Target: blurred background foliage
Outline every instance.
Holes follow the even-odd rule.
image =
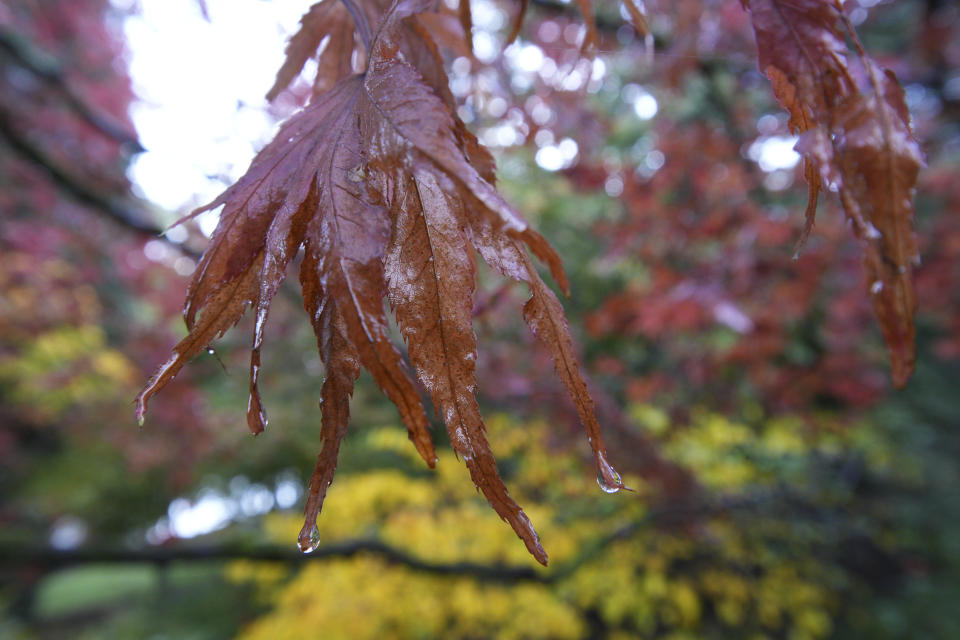
[[[954,3],[915,0],[847,2],[869,50],[901,77],[928,160],[918,197],[919,367],[906,390],[891,391],[885,353],[864,290],[858,249],[831,197],[822,204],[814,234],[795,262],[791,250],[801,227],[805,191],[783,115],[756,67],[752,36],[739,3],[704,0],[647,3],[657,51],[652,61],[613,3],[598,3],[601,55],[589,65],[576,59],[579,17],[566,3],[534,2],[518,44],[498,56],[515,4],[474,2],[476,58],[448,43],[452,90],[461,102],[460,114],[498,156],[501,189],[564,256],[574,294],[565,303],[611,444],[611,458],[635,492],[606,495],[597,488],[576,416],[515,311],[524,294],[480,267],[476,311],[481,399],[504,480],[539,528],[552,563],[542,570],[483,501],[436,428],[440,460],[434,473],[419,463],[393,409],[364,375],[353,402],[353,427],[318,527],[319,550],[307,557],[294,551],[304,484],[319,446],[318,393],[323,370],[294,292],[277,301],[268,326],[262,386],[272,428],[253,440],[243,427],[248,326],[243,324],[169,385],[140,431],[133,422],[131,399],[183,330],[179,313],[186,282],[206,238],[197,224],[159,238],[155,231],[179,216],[136,196],[126,172],[140,152],[128,108],[134,104],[122,24],[143,9],[135,2],[21,0],[0,5],[0,571],[0,636],[18,638],[367,638],[957,638],[960,622],[953,610],[960,593],[960,395],[960,184],[960,13]],[[294,108],[289,95],[264,113],[274,120]],[[214,29],[229,3],[207,2]]]

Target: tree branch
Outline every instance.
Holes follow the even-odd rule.
[[[348,558],[363,554],[376,556],[391,564],[434,575],[468,576],[481,581],[506,583],[521,582],[549,582],[548,577],[532,567],[478,564],[470,562],[438,563],[423,560],[377,540],[362,539],[318,547],[314,552],[307,554],[281,548],[205,547],[185,547],[177,548],[161,547],[136,550],[114,549],[84,549],[72,550],[0,548],[0,567],[5,569],[35,567],[51,570],[86,564],[142,563],[164,565],[174,562],[219,561],[244,560],[298,564],[332,558]]]
[[[582,16],[574,3],[565,3],[558,0],[530,0],[531,5],[544,12],[552,15],[577,16]],[[606,14],[599,14],[595,16],[595,23],[599,31],[614,33],[620,28],[625,25],[630,27],[629,22],[618,18],[614,19],[609,18]]]
[[[546,582],[559,582],[569,577],[585,564],[599,556],[616,542],[628,539],[643,529],[651,526],[673,524],[697,518],[707,517],[740,510],[749,510],[769,501],[782,499],[788,494],[773,490],[760,490],[749,494],[722,496],[704,496],[697,500],[689,500],[652,509],[646,516],[630,522],[606,535],[582,546],[580,552],[571,559],[556,568]]]
[[[467,561],[444,563],[427,561],[376,539],[351,540],[319,547],[311,554],[303,554],[291,549],[275,547],[210,546],[154,547],[136,550],[116,549],[81,549],[65,551],[45,548],[31,549],[0,547],[0,569],[38,569],[49,571],[85,564],[121,564],[142,563],[164,566],[174,562],[216,562],[242,560],[298,565],[323,559],[348,558],[364,554],[378,557],[389,564],[432,575],[443,576],[469,577],[482,582],[555,584],[567,579],[583,566],[603,554],[613,544],[630,538],[648,527],[677,524],[698,518],[754,509],[769,503],[804,505],[808,502],[796,492],[780,487],[727,496],[702,496],[698,499],[652,509],[644,516],[592,541],[584,543],[578,553],[549,572],[530,566],[483,564]]]
[[[104,214],[113,221],[133,231],[167,242],[184,254],[195,259],[200,258],[200,253],[182,244],[174,242],[164,235],[165,230],[143,220],[149,217],[145,205],[119,201],[90,187],[81,180],[72,175],[44,152],[29,141],[27,137],[17,130],[7,113],[0,108],[0,137],[16,152],[36,166],[45,171],[53,183],[61,190],[79,202]]]
[[[144,150],[138,139],[122,125],[85,102],[69,85],[59,63],[51,56],[35,48],[28,40],[6,28],[0,28],[0,49],[6,52],[22,67],[44,81],[63,96],[65,102],[78,116],[100,132],[125,145],[135,154]]]

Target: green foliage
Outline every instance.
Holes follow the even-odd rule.
[[[233,635],[245,618],[244,612],[237,612],[236,604],[248,599],[247,590],[224,580],[217,566],[175,566],[160,569],[143,565],[91,565],[62,572],[45,581],[38,591],[35,610],[39,622],[55,637],[68,637],[88,640],[134,638],[172,638],[194,640],[215,640]],[[101,619],[98,625],[77,627],[68,621],[91,615]]]
[[[39,335],[26,344],[16,356],[0,360],[0,385],[10,385],[9,401],[40,411],[40,419],[50,419],[79,404],[94,404],[112,396],[118,385],[135,389],[135,369],[124,354],[108,347],[103,330],[94,324],[76,327],[64,326]]]

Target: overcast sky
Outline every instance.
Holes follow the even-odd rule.
[[[265,112],[265,96],[282,61],[286,41],[310,2],[302,0],[207,0],[211,22],[202,17],[197,0],[140,0],[141,12],[125,20],[124,29],[130,53],[130,71],[139,101],[132,108],[132,116],[140,138],[147,151],[138,157],[129,174],[144,197],[168,209],[179,210],[213,199],[226,185],[222,179],[237,179],[247,167],[255,152],[271,135],[275,125]]]

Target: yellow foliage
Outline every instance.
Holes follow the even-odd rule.
[[[421,573],[365,555],[310,563],[288,580],[281,574],[238,563],[229,570],[230,579],[257,583],[273,607],[243,631],[243,640],[297,638],[584,638],[589,634],[588,616],[596,616],[615,638],[667,637],[681,639],[724,637],[762,638],[770,636],[817,640],[831,633],[836,602],[822,569],[809,561],[805,564],[767,544],[759,531],[725,517],[704,517],[694,532],[665,531],[643,523],[648,511],[637,494],[601,495],[577,456],[547,451],[540,445],[549,428],[544,423],[513,424],[509,418],[498,416],[489,421],[490,438],[508,464],[507,483],[538,528],[551,555],[551,570],[570,565],[576,569],[553,583],[523,582],[508,584],[481,582],[466,576],[441,576]],[[488,565],[535,566],[511,530],[491,514],[453,453],[441,453],[436,473],[410,475],[394,468],[340,475],[331,488],[317,527],[325,543],[370,536],[433,563],[468,561]],[[776,459],[810,452],[819,442],[788,421],[771,421],[753,428],[700,411],[690,424],[668,429],[655,410],[645,409],[633,415],[662,435],[665,449],[718,489],[729,490],[777,480],[752,461],[761,457]],[[298,514],[272,514],[264,522],[267,537],[286,543],[294,538],[302,523]],[[369,446],[397,452],[410,449],[402,430],[375,429],[364,442]],[[764,524],[763,534],[778,539],[792,533],[775,522]],[[632,535],[613,539],[608,535],[631,523],[640,523]]]
[[[669,417],[665,411],[657,407],[646,404],[635,404],[629,408],[629,415],[635,422],[650,432],[655,435],[662,435],[666,432],[670,425],[670,421]]]
[[[49,418],[62,413],[77,404],[89,404],[116,396],[118,386],[134,389],[136,370],[130,361],[120,352],[109,348],[105,334],[99,326],[93,325],[65,326],[40,334],[26,343],[14,354],[0,359],[0,382],[10,385],[12,400]]]
[[[494,637],[519,640],[525,638],[580,638],[585,630],[576,611],[546,590],[532,585],[520,585],[512,588],[480,584],[465,578],[437,578],[390,566],[373,557],[310,564],[277,596],[275,609],[244,630],[240,637],[246,640],[297,640],[310,635],[335,640],[342,639]]]

